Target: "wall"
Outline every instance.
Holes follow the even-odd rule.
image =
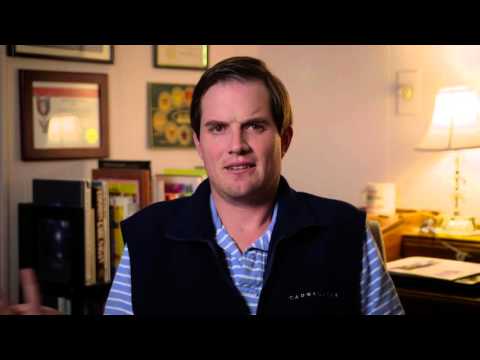
[[[414,150],[431,121],[435,94],[441,87],[461,84],[473,86],[480,90],[480,46],[395,46],[262,46],[259,53],[285,83],[290,93],[294,109],[294,136],[291,148],[285,158],[284,172],[291,184],[300,189],[320,195],[342,199],[358,205],[363,204],[362,191],[367,181],[395,182],[397,190],[397,208],[434,209],[449,213],[453,212],[453,154],[447,152],[431,153]],[[480,149],[463,151],[462,174],[467,180],[463,187],[464,201],[460,204],[464,214],[480,217]],[[414,115],[397,115],[396,110],[395,84],[396,72],[403,70],[416,70],[419,74],[418,88],[415,93],[418,105]]]
[[[415,116],[399,116],[389,112],[391,140],[389,144],[391,176],[396,181],[399,191],[398,206],[420,209],[436,209],[449,213],[453,213],[454,154],[449,152],[418,152],[413,149],[427,129],[431,120],[436,92],[442,87],[460,85],[472,86],[480,91],[480,46],[392,46],[388,60],[393,70],[400,69],[416,69],[421,73],[420,106]],[[480,219],[480,149],[472,149],[460,152],[463,157],[461,172],[466,181],[462,186],[464,199],[460,204],[462,214],[474,216]],[[387,100],[393,103],[394,99],[391,93]]]
[[[271,46],[261,48],[260,55],[270,63],[273,69],[284,82],[289,91],[294,109],[294,135],[291,149],[285,158],[284,171],[291,184],[300,189],[324,196],[337,198],[357,204],[362,202],[362,191],[368,181],[393,181],[389,174],[388,147],[388,123],[386,116],[389,110],[386,98],[388,91],[388,47],[382,46],[295,46],[289,47]]]

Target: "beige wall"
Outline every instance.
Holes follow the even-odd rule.
[[[435,93],[443,86],[468,85],[480,90],[480,46],[393,46],[390,51],[389,62],[393,70],[404,68],[418,69],[421,73],[421,105],[416,116],[396,116],[393,112],[389,112],[390,126],[390,169],[392,178],[396,181],[399,190],[398,205],[403,207],[436,209],[452,213],[453,209],[454,162],[453,153],[445,152],[432,153],[414,151],[413,148],[418,142],[428,127],[433,111]],[[461,203],[461,210],[466,215],[472,215],[480,219],[480,149],[462,150],[463,160],[461,172],[466,179],[466,183],[462,185],[465,199]],[[387,100],[393,102],[393,97],[391,93]]]
[[[358,204],[362,189],[368,181],[392,181],[388,172],[387,134],[388,124],[385,118],[387,111],[387,90],[388,64],[387,60],[388,48],[383,46],[270,46],[261,48],[260,54],[284,82],[289,90],[294,109],[294,134],[292,146],[285,158],[284,172],[293,186],[319,195],[338,198]]]
[[[453,207],[453,154],[445,152],[438,153],[420,152],[414,150],[430,122],[436,93],[441,87],[463,84],[473,86],[480,90],[480,46],[261,46],[259,54],[284,81],[289,90],[294,108],[294,136],[291,148],[285,158],[284,173],[293,185],[308,192],[341,199],[360,205],[363,201],[361,193],[367,182],[395,182],[397,189],[397,208],[434,209],[451,213]],[[464,214],[480,217],[480,148],[462,152],[464,157],[461,170],[467,181],[463,186],[465,200],[460,204]],[[415,70],[419,73],[418,88],[415,93],[417,103],[415,115],[397,115],[396,110],[396,94],[395,87],[396,71]]]
[[[294,136],[291,148],[285,159],[283,172],[294,187],[317,194],[342,199],[358,205],[362,204],[361,192],[368,181],[389,181],[397,183],[398,208],[424,208],[451,211],[451,195],[453,187],[453,162],[449,154],[418,152],[413,150],[430,122],[435,92],[441,87],[459,84],[480,86],[480,46],[211,46],[211,63],[232,55],[254,55],[266,60],[272,69],[285,83],[290,93],[294,108]],[[111,159],[151,159],[155,173],[168,166],[193,166],[201,163],[194,150],[152,150],[147,148],[146,125],[146,82],[167,81],[182,83],[196,83],[201,72],[156,69],[151,66],[151,46],[116,46],[115,65],[102,65],[5,57],[5,50],[0,48],[1,80],[5,88],[6,108],[0,112],[7,125],[0,128],[4,131],[2,139],[9,144],[1,156],[11,157],[6,166],[10,169],[7,190],[9,206],[10,289],[13,295],[16,290],[16,225],[16,209],[18,202],[31,200],[31,178],[38,177],[73,178],[89,176],[92,168],[96,167],[96,161],[20,162],[17,70],[21,68],[53,70],[105,72],[109,74],[110,96],[110,127]],[[417,70],[421,76],[417,93],[418,104],[415,115],[397,115],[395,111],[395,73],[400,70]],[[467,178],[465,186],[466,201],[461,204],[466,213],[480,217],[480,150],[466,150],[462,171]]]

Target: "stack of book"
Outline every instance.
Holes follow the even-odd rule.
[[[111,241],[111,271],[113,277],[120,262],[124,247],[124,242],[120,226],[121,222],[139,210],[147,206],[151,203],[151,166],[150,161],[116,160],[99,160],[98,168],[92,171],[92,178],[106,183],[108,191],[111,229],[110,233]]]

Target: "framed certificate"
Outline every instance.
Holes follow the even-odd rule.
[[[109,156],[108,127],[108,80],[106,74],[60,72],[25,70],[20,70],[19,74],[20,90],[20,107],[22,160],[44,160],[67,159],[100,158]]]
[[[208,45],[154,45],[154,66],[160,68],[194,69],[199,69],[203,70],[208,68],[209,58],[208,49]]]
[[[114,60],[114,50],[113,45],[8,45],[7,50],[9,56],[14,56],[60,60],[72,61],[106,63],[113,64]]]

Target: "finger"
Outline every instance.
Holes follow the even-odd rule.
[[[34,271],[30,268],[20,270],[20,275],[22,288],[26,303],[31,306],[31,311],[35,313],[40,313],[41,298],[38,283]]]
[[[34,310],[30,304],[17,304],[9,307],[8,310],[12,313],[18,315],[61,315],[61,313],[56,309],[50,307],[44,306],[39,307],[37,311]]]
[[[8,306],[8,302],[6,297],[4,296],[2,291],[0,289],[0,315],[6,315],[11,314],[11,312]]]
[[[28,315],[32,314],[32,308],[30,304],[15,304],[17,305],[13,305],[9,306],[9,310],[14,314],[19,315]]]
[[[42,306],[41,307],[41,314],[44,315],[61,315],[63,314],[56,309],[50,307]]]
[[[8,304],[7,298],[6,298],[1,290],[0,291],[0,308],[7,306]]]
[[[8,301],[6,295],[5,297],[3,293],[0,289],[0,314],[6,314],[9,312],[8,309]]]

